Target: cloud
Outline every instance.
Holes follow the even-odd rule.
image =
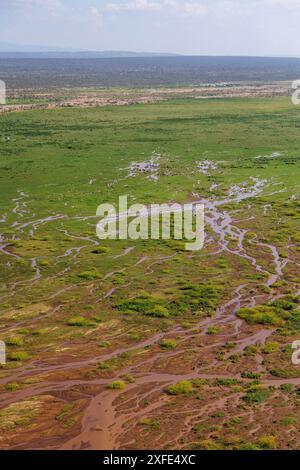
[[[182,9],[183,13],[186,15],[202,15],[208,12],[208,8],[206,5],[197,3],[195,2],[183,2]]]
[[[300,55],[299,35],[300,11],[300,0],[0,0],[0,37],[3,42],[8,42],[52,44],[56,43],[62,47],[71,45],[76,48],[146,50],[166,51],[197,54],[279,55]]]
[[[11,7],[9,8],[40,7],[46,8],[61,7],[63,3],[59,0],[1,0],[1,5],[0,3],[1,8],[5,9]]]
[[[89,21],[89,17],[91,17],[91,26],[94,30],[98,31],[102,28],[103,24],[103,15],[101,11],[97,8],[93,6],[91,8],[90,6],[88,13],[89,13],[88,17],[88,21]]]
[[[286,9],[300,9],[300,0],[264,0],[263,4],[264,3],[271,8],[272,7],[278,7]]]
[[[264,12],[284,14],[293,11],[299,12],[300,8],[300,0],[250,0],[246,1],[240,0],[123,0],[87,0],[88,5],[84,5],[84,1],[77,0],[72,6],[67,0],[0,0],[0,10],[9,11],[13,9],[17,11],[36,8],[42,10],[54,12],[56,11],[75,12],[80,16],[84,13],[90,14],[95,17],[102,18],[107,14],[118,15],[133,13],[147,14],[148,13],[179,16],[185,18],[202,17],[208,13],[219,16],[231,14],[234,17],[238,15],[242,15],[246,16],[256,12],[264,11]]]
[[[109,2],[104,5],[103,11],[117,14],[124,12],[165,12],[169,14],[183,15],[187,16],[192,15],[201,15],[207,12],[207,7],[205,3],[201,2],[192,1],[172,0],[162,0],[158,1],[148,0],[132,0],[127,2],[122,3],[118,2]]]
[[[138,11],[159,11],[163,9],[165,5],[165,1],[161,2],[157,1],[156,2],[148,0],[133,0],[133,1],[122,3],[109,2],[103,7],[104,11],[112,12],[114,13],[127,11],[131,12]]]
[[[238,0],[129,0],[124,2],[118,1],[109,1],[105,2],[102,11],[116,14],[120,14],[128,12],[154,12],[186,16],[200,16],[205,15],[208,11],[212,14],[228,14],[229,12],[234,16],[237,14],[247,14],[252,12],[263,11],[274,13],[278,12],[283,13],[293,10],[300,10],[300,0],[250,0],[246,1]]]
[[[102,18],[103,16],[100,10],[97,8],[93,6],[89,8],[89,13],[94,17],[98,18]]]
[[[54,15],[64,10],[64,6],[62,0],[0,0],[0,9],[1,13],[14,14],[20,14],[28,12],[35,14],[37,12],[43,12]]]

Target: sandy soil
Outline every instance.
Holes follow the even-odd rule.
[[[20,89],[8,92],[8,103],[0,107],[0,113],[19,111],[34,109],[50,109],[58,107],[79,107],[83,108],[88,107],[118,106],[153,103],[164,100],[180,98],[209,99],[207,98],[232,98],[286,96],[290,93],[290,82],[279,82],[281,83],[259,84],[251,84],[243,85],[239,84],[205,85],[198,87],[131,90],[102,90],[90,91],[77,89],[71,90],[62,90],[38,92]],[[9,100],[17,100],[21,102],[17,104],[10,104]],[[22,103],[26,98],[26,102]]]

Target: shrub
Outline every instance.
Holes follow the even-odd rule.
[[[261,378],[261,374],[252,372],[242,372],[241,375],[242,378],[247,379],[259,380]]]
[[[96,249],[91,252],[93,254],[104,254],[109,252],[111,250],[108,247],[104,246],[100,246],[100,247]]]
[[[18,333],[23,335],[27,335],[30,334],[30,330],[26,328],[22,328],[18,330]]]
[[[262,389],[250,389],[247,393],[243,398],[243,400],[247,402],[249,404],[255,405],[256,404],[260,404],[267,400],[270,396],[270,392],[268,390]]]
[[[106,362],[102,362],[104,363],[100,363],[98,366],[99,369],[102,370],[111,370],[111,368],[112,368],[110,364]]]
[[[300,372],[298,369],[292,368],[288,369],[288,368],[277,368],[269,371],[272,376],[282,378],[296,378],[300,377]]]
[[[241,423],[241,419],[237,417],[234,417],[229,420],[229,421],[224,424],[224,426],[229,428],[239,424]]]
[[[39,265],[42,267],[48,267],[50,264],[48,260],[40,260]]]
[[[208,328],[207,333],[209,335],[215,335],[219,333],[219,328],[215,326],[212,326]]]
[[[248,357],[253,356],[255,356],[256,355],[258,351],[258,347],[254,345],[251,345],[247,346],[244,350],[244,356]]]
[[[166,349],[171,350],[176,348],[177,344],[175,340],[171,339],[165,339],[160,342],[160,346],[164,349]]]
[[[262,305],[254,308],[243,308],[238,310],[237,315],[238,317],[247,321],[248,323],[253,324],[274,325],[278,325],[283,323],[282,319],[278,316],[274,308],[267,306]]]
[[[24,361],[29,359],[29,355],[25,352],[21,351],[12,352],[9,356],[9,359],[12,361]]]
[[[257,443],[259,448],[263,450],[275,450],[277,447],[277,439],[273,436],[265,436],[261,438],[260,438],[258,442]]]
[[[135,381],[134,377],[133,376],[129,374],[124,374],[126,375],[122,375],[122,379],[123,379],[128,383],[134,383]]]
[[[206,440],[201,441],[195,446],[192,447],[197,450],[211,451],[215,451],[222,450],[222,445],[210,439],[208,439]]]
[[[162,303],[159,299],[154,298],[150,296],[141,296],[135,299],[123,301],[117,304],[115,307],[122,311],[130,313],[134,313],[135,312],[140,313],[144,315],[161,318],[167,318],[171,315],[168,310]]]
[[[46,332],[46,330],[41,329],[39,330],[35,330],[31,332],[32,336],[41,336],[45,334]]]
[[[192,383],[193,383],[194,386],[198,388],[202,388],[206,383],[206,380],[205,379],[197,378],[199,379],[194,379]]]
[[[99,347],[102,348],[109,348],[111,345],[111,343],[107,341],[101,341],[103,342],[99,343]]]
[[[157,305],[155,306],[147,312],[145,312],[145,316],[146,315],[159,318],[167,318],[171,315],[170,314],[167,308],[163,306],[159,305]]]
[[[295,307],[295,302],[290,300],[287,299],[289,298],[287,298],[283,299],[277,300],[272,303],[272,306],[276,308],[288,311],[293,311]]]
[[[170,386],[165,389],[166,393],[170,395],[189,395],[193,393],[193,385],[190,381],[184,380],[182,381],[181,381],[176,384]]]
[[[202,310],[207,313],[212,312],[215,308],[218,302],[222,288],[218,286],[214,286],[206,284],[201,284],[189,285],[189,284],[181,287],[182,296],[180,300],[187,303],[188,308],[192,309],[192,311],[197,311]]]
[[[271,354],[277,352],[280,346],[278,342],[269,342],[267,343],[266,343],[263,349],[263,352],[266,354]]]
[[[6,340],[6,345],[11,346],[23,346],[23,342],[22,338],[15,337],[11,337]]]
[[[84,317],[80,316],[73,316],[75,317],[71,317],[67,322],[68,326],[70,326],[81,327],[85,325],[87,321],[86,320]]]
[[[275,301],[269,305],[262,305],[252,308],[243,308],[238,311],[237,315],[251,324],[259,323],[260,324],[271,325],[286,326],[294,330],[300,330],[300,316],[296,307],[298,302],[298,297],[294,297],[289,295],[282,299]]]
[[[141,418],[138,424],[143,426],[150,427],[153,429],[158,429],[160,428],[160,424],[158,420],[156,420],[148,418]]]
[[[87,280],[93,280],[102,279],[101,273],[100,275],[97,271],[86,271],[81,273],[78,276],[79,278]]]
[[[289,383],[281,385],[281,387],[280,387],[282,391],[289,393],[293,391],[294,387],[294,385],[292,384],[287,384]]]
[[[295,425],[297,422],[296,418],[295,417],[287,416],[289,417],[285,417],[280,420],[280,423],[285,426]]]
[[[236,379],[227,379],[219,378],[221,379],[216,379],[215,383],[217,387],[218,386],[224,386],[228,387],[236,385],[240,384],[239,383]]]
[[[139,333],[137,332],[129,332],[128,334],[128,338],[133,341],[139,341],[141,337]]]
[[[182,321],[181,323],[181,327],[184,329],[189,329],[191,328],[191,324],[190,323],[186,321]]]
[[[17,382],[14,382],[6,384],[5,389],[8,391],[16,391],[20,389],[20,384],[16,383]]]
[[[119,381],[115,381],[110,384],[107,385],[107,389],[114,390],[121,390],[125,389],[126,385],[124,381],[120,380]]]
[[[259,447],[252,443],[248,442],[243,442],[238,448],[238,450],[243,451],[255,451],[260,450]]]

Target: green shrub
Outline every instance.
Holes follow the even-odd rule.
[[[71,317],[67,322],[67,325],[70,326],[81,327],[85,325],[86,325],[87,321],[84,317],[80,316],[73,316],[75,317]]]
[[[238,448],[238,450],[243,451],[255,451],[260,450],[258,446],[252,443],[248,442],[243,442]]]
[[[297,423],[297,419],[295,417],[287,416],[289,417],[285,417],[280,420],[280,424],[285,425],[283,426],[288,426],[295,425]]]
[[[116,381],[115,381],[110,384],[107,385],[107,389],[114,390],[121,390],[125,389],[126,385],[124,381],[120,380]]]
[[[254,308],[243,308],[238,310],[237,315],[238,317],[245,320],[249,323],[252,324],[275,325],[279,325],[283,323],[282,319],[278,316],[274,308],[267,306],[262,305]]]
[[[294,385],[292,384],[287,384],[289,383],[281,385],[281,387],[280,387],[282,391],[289,393],[291,393],[293,391],[294,387]]]
[[[192,383],[193,383],[193,385],[199,389],[201,388],[206,384],[206,380],[205,379],[197,378],[199,379],[194,379]]]
[[[128,334],[128,338],[133,341],[139,341],[141,337],[139,333],[137,332],[129,332]]]
[[[41,268],[42,267],[48,267],[50,264],[48,260],[40,260],[39,264]]]
[[[111,345],[111,343],[107,341],[103,341],[99,343],[99,347],[102,348],[109,348]]]
[[[266,343],[262,350],[264,354],[271,354],[277,352],[280,346],[278,342],[275,342],[274,341]]]
[[[98,315],[94,315],[92,318],[93,321],[97,323],[101,323],[103,322],[103,318],[100,318],[102,317]]]
[[[17,351],[15,352],[11,352],[9,356],[9,358],[11,361],[22,362],[20,361],[25,361],[29,359],[29,355],[26,352],[22,351]]]
[[[159,318],[167,318],[171,315],[170,314],[167,308],[161,305],[157,305],[148,311],[144,313],[146,315]]]
[[[11,337],[6,340],[6,345],[11,346],[18,347],[23,346],[23,339],[18,337]]]
[[[207,334],[210,335],[215,335],[219,333],[219,328],[216,326],[210,326],[207,330]]]
[[[115,307],[122,311],[132,313],[136,312],[148,316],[156,317],[161,318],[169,318],[170,314],[167,308],[163,304],[163,302],[158,299],[154,298],[150,296],[141,296],[135,299],[123,301],[115,305]]]
[[[15,382],[10,383],[6,384],[5,389],[8,391],[13,391],[11,392],[19,390],[21,386],[19,386],[21,385]]]
[[[254,356],[256,355],[258,351],[258,347],[254,345],[251,345],[247,346],[244,350],[244,356],[249,357]]]
[[[296,378],[300,377],[300,371],[296,368],[276,368],[269,371],[272,376],[280,378]]]
[[[108,247],[104,246],[100,246],[100,247],[92,251],[92,254],[105,254],[109,252],[111,250]]]
[[[164,339],[159,343],[162,348],[165,349],[171,350],[176,348],[177,344],[175,340],[171,339]]]
[[[18,333],[23,335],[27,335],[30,334],[30,330],[26,328],[22,328],[18,330]]]
[[[193,311],[201,311],[208,313],[212,312],[216,307],[218,303],[222,289],[222,287],[203,284],[189,285],[189,284],[181,287],[181,291],[182,295],[178,300],[183,302],[187,304],[187,307]]]
[[[268,390],[264,389],[250,389],[247,393],[243,398],[243,400],[247,402],[249,404],[255,405],[256,404],[260,404],[267,400],[270,396],[270,392]]]
[[[101,273],[100,275],[97,271],[86,271],[79,274],[78,277],[85,280],[93,280],[102,279]]]
[[[102,362],[104,363],[100,363],[98,366],[99,369],[102,370],[111,370],[112,368],[110,364],[106,362]]]
[[[247,379],[259,380],[261,378],[261,374],[252,372],[242,372],[241,375],[242,378]]]
[[[134,377],[132,375],[128,374],[123,374],[121,378],[128,383],[134,383],[135,381]]]
[[[165,390],[167,394],[172,395],[191,395],[193,392],[193,385],[190,381],[184,380],[183,380],[174,385],[168,386]]]
[[[221,379],[216,379],[215,384],[217,386],[224,386],[228,387],[232,386],[237,385],[239,384],[238,380],[234,379],[227,379],[219,378]]]
[[[151,419],[149,418],[141,418],[138,423],[140,425],[148,427],[152,427],[151,428],[156,430],[160,428],[160,424],[158,420]]]
[[[237,315],[251,324],[260,324],[269,325],[284,326],[294,330],[300,331],[300,315],[297,309],[298,297],[286,296],[286,298],[275,301],[269,305],[260,305],[253,308],[243,308],[238,311]]]
[[[38,329],[40,330],[35,330],[31,332],[32,336],[41,336],[45,334],[46,333],[46,329]]]
[[[208,440],[203,440],[198,443],[199,444],[193,445],[193,449],[195,450],[214,451],[219,451],[223,449],[222,445],[210,439],[206,439]]]
[[[260,438],[258,442],[257,443],[258,447],[263,450],[276,450],[277,446],[277,441],[276,437],[272,436],[265,436],[261,438]]]
[[[72,403],[68,403],[66,404],[65,404],[59,414],[55,416],[55,420],[60,421],[64,421],[67,417],[74,407],[74,404]]]

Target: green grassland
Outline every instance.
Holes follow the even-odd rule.
[[[143,372],[142,363],[153,355],[159,355],[152,371],[184,374],[198,364],[198,375],[212,373],[217,376],[199,387],[178,379],[162,385],[161,392],[175,408],[188,400],[191,408],[205,400],[198,389],[211,389],[211,400],[216,400],[220,386],[225,387],[224,396],[235,396],[239,412],[244,415],[255,404],[262,429],[257,436],[251,434],[251,423],[248,418],[226,425],[236,410],[227,408],[228,419],[220,415],[211,418],[212,424],[195,423],[182,439],[180,445],[191,448],[260,448],[266,446],[288,448],[290,438],[283,420],[292,414],[291,423],[299,418],[299,393],[295,388],[282,410],[264,381],[275,379],[274,388],[283,379],[293,387],[298,385],[292,379],[300,379],[300,368],[291,364],[291,342],[300,338],[299,288],[300,238],[299,230],[300,210],[299,182],[300,172],[300,109],[287,98],[174,100],[152,104],[117,107],[34,110],[1,115],[0,124],[0,245],[4,246],[0,254],[0,339],[7,343],[8,363],[0,369],[1,390],[8,406],[20,403],[25,389],[35,404],[31,419],[18,419],[5,425],[20,437],[26,428],[35,440],[39,431],[49,445],[46,429],[39,427],[39,407],[34,396],[44,394],[31,384],[47,382],[61,383],[67,379],[91,381],[99,379],[105,393],[130,393],[137,386],[129,373]],[[243,243],[246,251],[264,269],[257,271],[249,258],[237,256],[229,251],[216,250],[216,239],[191,255],[177,241],[99,241],[96,236],[96,209],[100,203],[117,203],[119,195],[127,195],[132,203],[188,202],[200,197],[210,201],[224,199],[235,185],[253,185],[252,177],[267,182],[260,193],[241,202],[229,201],[221,206],[246,233]],[[50,416],[56,423],[52,446],[58,446],[57,436],[73,438],[86,404],[71,395],[66,398],[72,409],[59,411],[58,395],[48,385],[47,394],[55,397],[55,410],[66,422]],[[240,325],[239,333],[230,330],[230,323],[213,323],[219,308],[231,300],[240,286],[243,301],[234,319]],[[154,153],[161,156],[157,182],[144,173],[128,177],[130,163],[148,161]],[[157,431],[155,412],[130,430],[136,437],[143,426],[147,442]],[[273,411],[278,408],[278,426],[274,425],[275,437],[270,435],[268,422],[264,420],[260,402],[266,402]],[[236,350],[236,342],[258,334],[263,329],[272,329],[265,345],[255,340]],[[275,247],[283,267],[281,275],[268,285],[268,277],[277,273],[270,245]],[[250,372],[236,383],[214,383],[218,375],[232,378],[244,372]],[[198,161],[216,162],[217,167],[206,174],[197,171]],[[162,428],[179,425],[174,414],[174,420],[159,423]],[[297,432],[291,431],[293,448],[300,444]],[[259,383],[248,383],[252,371],[259,374]],[[210,346],[206,352],[199,364],[199,348]],[[235,251],[237,242],[233,237],[227,246]],[[73,369],[69,364],[81,360],[86,362]],[[101,360],[101,356],[115,351],[115,355]],[[207,226],[207,237],[213,236],[211,227]],[[58,372],[50,368],[53,364],[61,367]],[[99,392],[99,388],[90,390],[91,396]],[[207,331],[201,321],[210,322]],[[137,446],[145,445],[137,436]],[[264,359],[258,368],[257,357]],[[232,439],[240,433],[242,440]]]

